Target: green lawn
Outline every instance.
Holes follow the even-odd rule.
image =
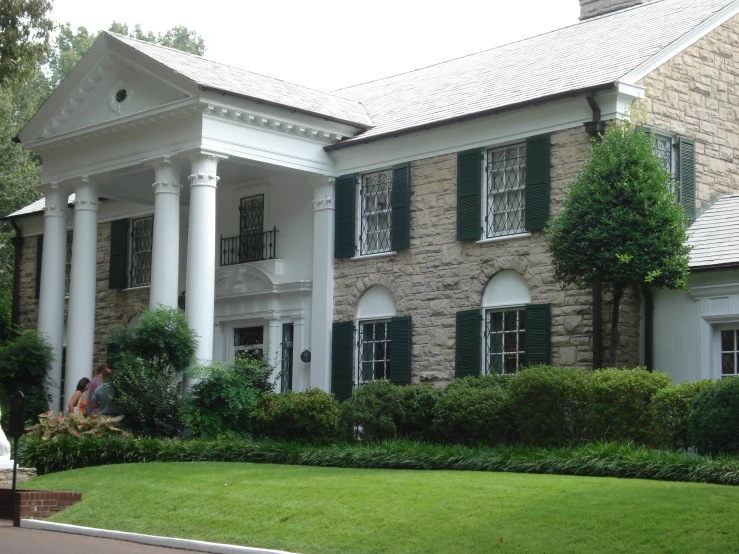
[[[472,553],[498,550],[512,552],[726,552],[739,551],[739,487],[605,478],[452,471],[371,470],[237,463],[189,463],[132,464],[96,467],[42,476],[22,486],[26,488],[82,491],[83,502],[55,516],[51,521],[126,531],[287,550],[303,553],[456,552]]]

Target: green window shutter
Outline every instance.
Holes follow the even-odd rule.
[[[109,367],[113,367],[117,356],[121,352],[121,348],[118,344],[112,343],[108,343],[106,350],[106,365]]]
[[[410,163],[406,163],[397,165],[393,168],[393,177],[391,195],[391,248],[395,251],[410,248],[410,200],[411,172]]]
[[[356,209],[355,205],[356,197],[356,180],[354,175],[345,175],[336,179],[335,186],[335,247],[334,254],[335,258],[349,258],[354,256],[356,252],[355,235],[355,229]]]
[[[480,374],[481,342],[481,314],[480,310],[465,311],[457,312],[456,317],[455,377],[476,376]]]
[[[43,240],[43,235],[39,235],[37,238],[36,265],[35,297],[37,299],[39,298],[40,294],[41,275],[42,267]]]
[[[550,202],[550,135],[540,135],[526,139],[526,186],[525,190],[526,204],[525,209],[526,231],[532,231],[542,230],[549,218]]]
[[[115,220],[111,224],[111,237],[110,252],[109,275],[109,289],[125,289],[127,286],[127,264],[129,219]]]
[[[482,161],[482,149],[473,149],[458,153],[457,166],[457,241],[480,240],[481,232]]]
[[[348,399],[352,396],[353,380],[353,359],[354,329],[353,322],[349,321],[347,322],[338,322],[333,324],[332,333],[331,387],[331,391],[340,402]]]
[[[525,332],[526,344],[525,359],[527,365],[536,364],[550,365],[551,361],[551,346],[550,342],[551,332],[551,312],[549,304],[541,304],[539,305],[532,304],[525,306],[526,328]]]
[[[688,220],[695,220],[696,187],[695,148],[695,142],[692,140],[680,138],[678,142],[679,170],[679,181],[681,200],[685,215]]]
[[[391,351],[390,374],[390,381],[395,384],[410,384],[411,378],[411,367],[412,319],[410,316],[404,317],[395,317],[391,319]]]

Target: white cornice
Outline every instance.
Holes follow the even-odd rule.
[[[333,131],[295,122],[265,114],[247,110],[239,110],[229,106],[221,105],[210,102],[201,102],[199,105],[205,116],[228,120],[237,124],[270,132],[288,135],[325,144],[332,144],[341,140],[344,136]]]
[[[140,130],[167,122],[183,118],[200,111],[195,99],[184,99],[147,110],[81,129],[64,133],[50,137],[32,141],[26,144],[27,148],[37,152],[44,151],[52,151],[77,145],[131,130]]]
[[[735,0],[724,8],[660,51],[655,55],[619,79],[620,82],[634,84],[681,52],[713,30],[731,18],[739,13],[739,0]]]

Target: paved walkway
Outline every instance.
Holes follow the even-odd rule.
[[[77,554],[83,552],[96,552],[108,554],[175,554],[184,550],[138,544],[130,542],[39,530],[26,529],[12,526],[12,522],[8,520],[0,520],[0,553],[7,554]]]

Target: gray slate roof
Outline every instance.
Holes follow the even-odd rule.
[[[45,198],[43,197],[38,200],[4,217],[7,218],[31,214],[43,211],[45,204]],[[75,194],[70,194],[68,201],[68,205],[72,205],[75,199]]]
[[[189,54],[173,49],[141,41],[113,33],[107,34],[202,86],[285,106],[339,121],[357,125],[361,127],[371,127],[373,123],[361,103],[332,94],[312,89],[223,64],[211,61],[196,55]]]
[[[732,0],[658,0],[643,5],[588,20],[541,35],[407,73],[334,91],[338,94],[362,102],[375,124],[373,128],[343,143],[349,143],[403,130],[577,90],[592,88],[615,82],[729,4]]]
[[[690,255],[690,269],[707,269],[713,266],[722,266],[734,264],[739,265],[739,194],[723,197],[697,218],[690,228],[690,235],[688,244],[693,248]]]

